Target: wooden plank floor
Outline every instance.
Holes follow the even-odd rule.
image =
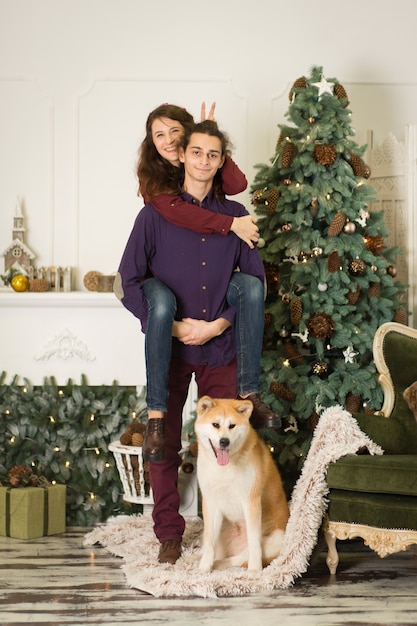
[[[397,626],[417,624],[417,558],[414,549],[381,559],[357,542],[348,545],[342,554],[337,576],[330,576],[322,554],[318,554],[306,575],[288,590],[236,598],[207,599],[197,598],[169,598],[157,599],[126,586],[120,559],[111,555],[104,548],[83,546],[83,538],[89,529],[73,528],[64,534],[27,541],[0,537],[0,623],[4,626],[27,623],[47,626],[64,625],[101,625],[136,624],[157,625],[168,623],[172,626],[266,626],[343,625],[356,626],[364,624]]]

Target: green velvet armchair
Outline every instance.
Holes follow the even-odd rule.
[[[329,465],[327,476],[327,483],[329,487],[329,505],[324,530],[328,551],[326,562],[332,575],[336,572],[339,559],[335,541],[361,537],[367,545],[381,557],[406,549],[417,542],[417,406],[412,406],[412,394],[417,394],[417,330],[394,322],[390,322],[382,325],[376,332],[373,347],[373,355],[379,374],[379,380],[384,392],[384,403],[379,414],[353,413],[360,427],[372,440],[384,449],[383,456],[359,455],[346,456]],[[406,399],[403,394],[406,389]]]

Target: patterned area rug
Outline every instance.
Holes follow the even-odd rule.
[[[123,569],[129,586],[159,597],[166,596],[196,596],[203,597],[238,596],[287,588],[307,570],[310,558],[317,541],[318,533],[327,505],[328,488],[325,480],[328,464],[345,455],[357,453],[360,448],[367,448],[370,454],[383,454],[382,449],[369,439],[360,429],[355,419],[339,405],[324,411],[315,430],[311,446],[300,477],[294,489],[290,504],[290,516],[285,535],[282,552],[270,565],[257,574],[238,567],[206,574],[199,571],[198,567],[200,555],[203,522],[199,519],[187,519],[182,555],[175,565],[157,563],[159,544],[154,535],[152,518],[145,516],[131,516],[97,527],[85,537],[84,546],[100,544],[113,554],[123,558]]]

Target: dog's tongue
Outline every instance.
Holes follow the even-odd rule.
[[[227,450],[223,449],[217,449],[216,452],[217,463],[221,466],[226,466],[229,462],[229,454]]]

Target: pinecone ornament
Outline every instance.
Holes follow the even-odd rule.
[[[338,83],[334,85],[333,92],[334,94],[341,102],[345,100],[345,103],[343,104],[343,108],[346,108],[349,104],[347,93],[344,87],[339,83]]]
[[[144,436],[142,433],[136,432],[132,434],[132,446],[138,447],[142,447],[143,445],[144,440]]]
[[[290,302],[290,314],[291,324],[295,326],[298,325],[301,319],[303,310],[301,299],[298,297],[293,297]]]
[[[289,402],[293,402],[295,399],[295,394],[283,383],[276,381],[272,381],[270,384],[270,390],[275,396],[280,398]]]
[[[307,82],[305,77],[304,76],[295,80],[290,90],[289,95],[289,99],[291,103],[293,99],[295,94],[295,89],[305,88],[307,86]]]
[[[288,168],[291,164],[293,160],[297,153],[297,149],[295,145],[292,141],[286,141],[283,147],[281,155],[281,164],[283,168]]]
[[[309,331],[310,336],[317,339],[323,339],[330,338],[335,328],[335,324],[330,315],[326,313],[322,312],[317,312],[311,315],[307,323],[307,327]]]
[[[333,273],[339,270],[341,265],[341,259],[337,251],[335,250],[328,255],[327,262],[328,272]]]
[[[359,411],[360,408],[362,403],[362,399],[360,395],[355,395],[351,392],[349,392],[346,397],[345,400],[345,407],[347,411],[351,413]]]
[[[271,295],[277,295],[278,291],[278,267],[272,263],[264,262],[265,276],[267,284],[268,293]]]
[[[393,321],[397,322],[404,325],[407,325],[408,317],[406,309],[403,307],[399,307],[395,312],[394,319]]]
[[[315,161],[327,167],[331,165],[336,161],[337,155],[336,148],[331,144],[323,144],[317,143],[313,150],[313,157]]]
[[[40,278],[34,278],[36,279],[31,279],[29,282],[29,291],[34,292],[44,292],[48,291],[49,287],[49,283],[46,279]]]
[[[30,467],[23,465],[17,465],[10,469],[7,475],[9,482],[12,487],[35,487],[39,485],[39,478],[35,475]]]
[[[343,212],[339,210],[336,214],[331,223],[328,229],[328,236],[333,237],[338,236],[343,229],[345,225],[346,221],[346,217]]]
[[[291,341],[286,341],[284,344],[284,348],[286,355],[290,362],[290,365],[300,365],[304,363],[304,358],[300,353],[296,345]]]
[[[381,292],[381,287],[380,282],[371,282],[369,285],[368,289],[368,293],[370,297],[379,297]]]
[[[132,445],[132,437],[131,433],[125,432],[121,434],[119,439],[121,444],[124,445]]]
[[[356,176],[368,179],[370,177],[371,173],[369,166],[367,166],[360,156],[353,153],[348,161],[352,168],[354,173]]]
[[[267,198],[266,203],[268,207],[268,211],[271,215],[275,213],[275,209],[278,201],[279,199],[279,193],[278,189],[275,187],[271,189],[270,189],[267,195]]]
[[[355,291],[349,290],[348,294],[347,295],[348,304],[351,305],[355,305],[358,300],[361,290],[360,286],[356,285],[356,289]]]
[[[315,432],[314,431],[319,421],[320,417],[316,411],[313,411],[313,412],[308,419],[307,422],[308,427],[311,432]]]

